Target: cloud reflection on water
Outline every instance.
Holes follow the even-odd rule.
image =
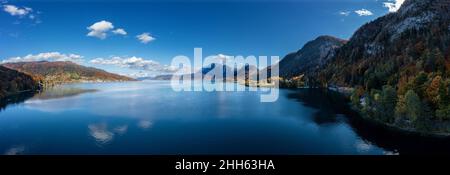
[[[30,99],[24,102],[25,106],[29,109],[42,111],[45,112],[51,112],[55,113],[79,108],[83,102],[83,100],[79,98],[69,98],[78,96],[82,94],[97,92],[99,90],[91,89],[86,89],[70,87],[58,86],[53,88],[45,90],[44,92],[36,94]]]
[[[355,144],[355,146],[358,152],[361,153],[366,153],[370,151],[373,147],[372,144],[362,140],[358,140]]]
[[[106,144],[113,140],[114,134],[113,132],[107,130],[107,124],[103,123],[101,124],[91,124],[88,126],[90,135],[95,139],[97,143],[102,144]]]
[[[128,125],[121,125],[123,126],[119,126],[115,128],[114,127],[114,132],[115,132],[121,135],[126,133],[128,129]]]
[[[90,137],[94,138],[96,143],[100,145],[105,145],[111,143],[116,135],[123,135],[127,133],[128,129],[129,128],[127,124],[111,127],[113,129],[109,129],[108,123],[102,122],[104,123],[90,124],[89,123],[88,128]]]
[[[14,146],[5,151],[5,153],[3,154],[8,155],[18,155],[23,154],[25,150],[25,146],[19,145],[18,146]]]
[[[147,129],[152,127],[153,126],[153,122],[152,122],[149,120],[142,120],[138,122],[138,127],[139,127],[143,129]]]

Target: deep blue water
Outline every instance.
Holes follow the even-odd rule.
[[[271,103],[260,103],[260,92],[174,92],[167,81],[150,81],[145,82],[109,83],[77,84],[61,86],[33,96],[15,100],[3,105],[0,115],[0,153],[9,154],[284,154],[292,155],[305,154],[395,154],[422,150],[416,146],[407,146],[419,140],[393,134],[356,120],[347,111],[344,101],[335,94],[318,90],[281,90],[278,101]]]

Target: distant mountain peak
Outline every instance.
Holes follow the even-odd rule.
[[[289,78],[298,76],[307,72],[312,71],[317,68],[325,64],[328,60],[334,56],[336,49],[340,47],[346,43],[346,40],[327,35],[323,35],[318,37],[315,39],[306,43],[301,49],[294,53],[291,53],[287,55],[281,60],[279,64],[280,76],[284,78]]]
[[[445,10],[450,8],[450,1],[448,0],[405,0],[405,1],[397,12],[402,15],[404,15],[410,13],[418,12],[426,10],[432,10],[436,12],[440,11],[441,10]]]
[[[314,41],[335,41],[346,42],[347,40],[339,38],[329,35],[322,35],[313,40]]]

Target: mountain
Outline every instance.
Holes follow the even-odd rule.
[[[279,63],[279,76],[286,79],[290,79],[301,75],[307,72],[313,71],[321,67],[327,63],[334,55],[335,57],[336,50],[346,43],[346,41],[341,39],[336,38],[331,36],[321,36],[305,44],[301,49],[296,52],[291,53],[285,56]]]
[[[3,64],[3,66],[12,69],[37,77],[41,77],[46,85],[51,85],[63,83],[82,82],[124,81],[131,81],[135,79],[111,73],[95,68],[82,66],[72,62],[54,62],[40,61],[38,62],[27,62],[9,63]]]
[[[212,74],[212,72],[216,66],[222,66],[222,76],[224,76],[225,77],[227,72],[232,72],[233,70],[232,68],[225,65],[214,63],[209,66],[204,67],[202,68],[198,71],[194,73],[190,74],[186,74],[183,76],[192,76],[194,80],[195,75],[200,76],[201,76],[201,79],[209,75],[207,74]],[[142,77],[136,79],[138,80],[171,80],[174,75],[168,74],[166,75],[159,75],[152,77]],[[180,77],[184,75],[179,75],[179,78],[182,78]],[[229,76],[226,78],[230,78],[233,76]]]
[[[324,79],[330,79],[328,83],[332,83],[340,86],[357,85],[364,85],[369,82],[369,79],[377,79],[372,88],[379,88],[388,82],[391,75],[401,72],[411,66],[416,66],[417,63],[422,64],[408,74],[417,73],[424,71],[428,73],[434,72],[441,67],[445,65],[444,60],[427,60],[427,54],[431,52],[439,52],[440,56],[448,55],[450,41],[449,10],[449,0],[406,0],[398,12],[389,14],[379,18],[372,22],[366,24],[356,31],[349,41],[338,51],[332,63],[328,65],[322,73]],[[382,67],[387,65],[386,75],[376,74],[376,72],[386,68]],[[432,64],[432,62],[441,62],[441,64]]]
[[[322,86],[335,87],[345,87],[354,89],[351,99],[354,106],[367,117],[386,124],[408,130],[424,132],[441,133],[450,133],[450,127],[450,4],[449,0],[406,0],[398,11],[386,15],[364,25],[357,30],[347,43],[340,47],[326,65],[314,74],[315,78]]]
[[[171,80],[173,75],[167,74],[169,75],[159,75],[152,77],[140,77],[136,79],[140,81],[147,80]]]
[[[222,66],[222,76],[226,77],[225,81],[226,80],[230,81],[234,81],[234,76],[236,75],[239,77],[246,78],[250,77],[248,76],[257,72],[257,68],[254,66],[250,65],[242,66],[242,67],[238,69],[234,69],[234,73],[231,73],[233,74],[227,76],[227,72],[233,72],[233,68],[230,67],[225,65],[215,63],[208,66],[210,67],[205,67],[193,74],[189,74],[193,77],[195,77],[195,75],[201,75],[202,77],[203,78],[209,74],[211,74],[213,70],[216,66]],[[171,80],[174,75],[169,74],[167,75],[160,75],[152,77],[142,77],[136,79],[138,80]]]
[[[254,76],[254,74],[258,72],[258,68],[256,66],[252,65],[246,65],[244,66],[243,66],[239,69],[237,71],[237,76],[240,77],[244,78],[245,79],[249,79],[253,78],[250,76]]]
[[[196,74],[201,73],[204,77],[211,73],[216,66],[222,66],[222,78],[226,81],[237,81],[242,80],[242,81],[254,78],[256,78],[256,75],[253,75],[258,72],[258,68],[256,66],[247,64],[243,66],[239,67],[232,67],[227,65],[217,64],[213,64],[209,67],[203,68],[199,71]],[[221,72],[217,73],[215,74],[221,74],[219,73]],[[220,70],[215,70],[218,71]]]
[[[235,69],[227,65],[225,65],[217,63],[214,63],[209,66],[205,67],[204,67],[199,71],[195,74],[200,74],[204,76],[204,77],[209,75],[207,74],[210,74],[215,73],[212,71],[219,71],[221,70],[215,68],[218,67],[222,66],[222,73],[218,72],[215,72],[216,75],[218,75],[223,74],[221,75],[223,79],[233,79],[233,77],[237,75],[237,69]]]
[[[2,98],[9,95],[16,94],[21,92],[30,91],[34,91],[40,89],[38,81],[38,79],[29,75],[5,67],[0,65],[0,98]]]

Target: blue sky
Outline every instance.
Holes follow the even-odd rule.
[[[177,55],[186,55],[192,57],[195,46],[203,48],[203,55],[223,54],[228,55],[283,56],[302,47],[306,42],[322,35],[331,35],[341,38],[348,39],[359,26],[389,12],[385,3],[391,3],[391,12],[396,0],[318,0],[264,1],[248,0],[244,2],[231,1],[172,1],[168,2],[152,1],[80,1],[72,0],[64,2],[57,0],[0,1],[2,8],[0,12],[0,60],[6,61],[39,60],[69,60],[74,59],[81,64],[97,67],[121,74],[134,74],[138,73],[153,74],[165,71],[164,66],[170,64],[172,58]]]

